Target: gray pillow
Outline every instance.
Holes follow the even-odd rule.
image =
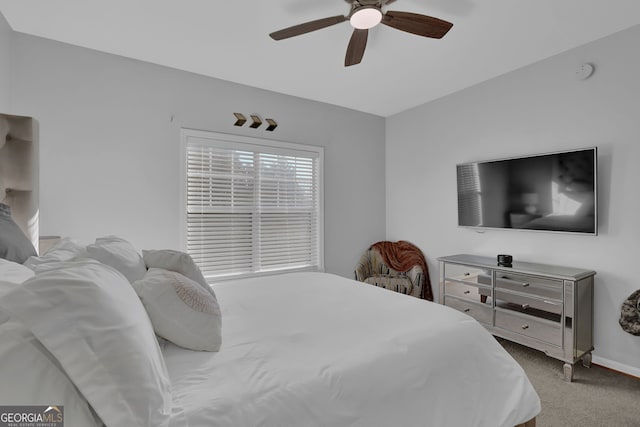
[[[0,203],[0,258],[15,262],[22,264],[31,256],[37,256],[37,252],[29,239],[25,235],[15,222],[11,216],[11,209],[7,204]]]

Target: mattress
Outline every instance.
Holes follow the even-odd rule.
[[[291,273],[280,275],[239,280],[213,285],[222,311],[223,325],[222,349],[216,353],[188,351],[167,342],[162,348],[172,384],[174,405],[173,426],[367,426],[462,426],[511,427],[535,417],[541,411],[539,398],[522,369],[488,332],[471,317],[441,305],[325,273]]]

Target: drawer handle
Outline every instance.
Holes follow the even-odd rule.
[[[470,294],[470,292],[471,291],[468,290],[464,291],[464,294]]]
[[[509,281],[518,283],[522,285],[522,287],[529,287],[530,285],[530,283],[526,282],[520,282],[516,280],[512,279],[511,279],[507,276],[501,276],[501,279],[504,279]]]
[[[531,306],[528,304],[522,304],[522,309],[525,310],[529,308]]]
[[[464,309],[465,314],[466,313],[471,311],[471,309],[469,308],[465,308],[467,309]]]
[[[470,273],[469,272],[465,272],[464,275],[465,276],[470,276]]]
[[[529,327],[529,325],[523,325],[520,327],[524,330],[528,329]]]

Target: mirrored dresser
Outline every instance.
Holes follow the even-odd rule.
[[[564,362],[564,379],[572,382],[574,364],[581,360],[584,366],[590,367],[593,348],[593,299],[595,271],[552,265],[521,262],[513,262],[511,267],[499,266],[494,258],[463,254],[439,258],[440,289],[439,302],[465,313],[474,318],[496,336],[501,337],[544,352],[548,355]]]

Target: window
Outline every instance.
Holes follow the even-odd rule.
[[[207,279],[220,279],[265,274],[270,272],[323,269],[323,207],[322,176],[323,148],[232,135],[182,129],[182,141],[184,173],[182,215],[183,242],[186,250],[198,265]]]

